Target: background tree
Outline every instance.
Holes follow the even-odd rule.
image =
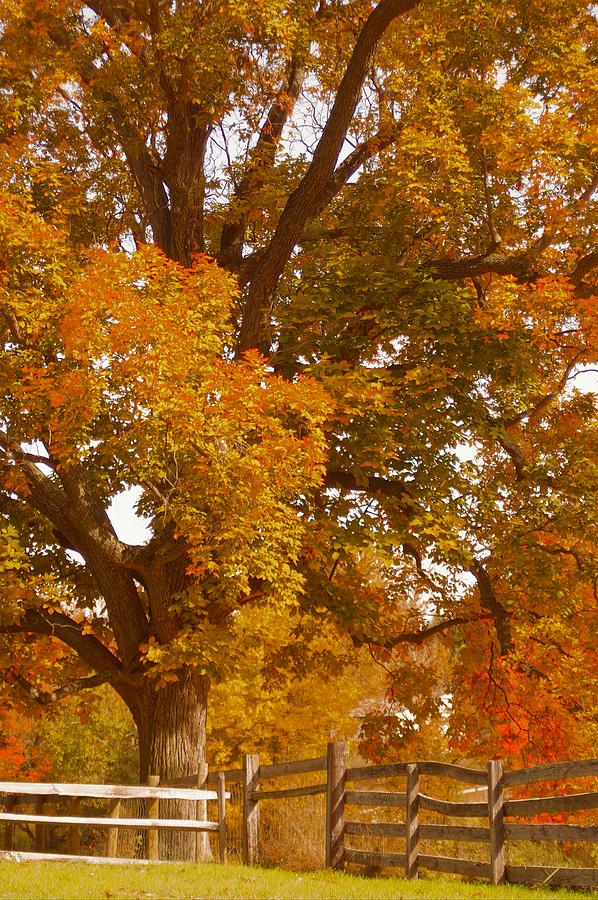
[[[563,646],[557,636],[595,615],[596,558],[586,536],[595,516],[595,403],[572,387],[577,370],[596,361],[591,197],[594,191],[591,12],[583,1],[549,4],[389,0],[377,3],[272,3],[10,0],[3,13],[1,34],[4,183],[2,218],[3,302],[2,511],[5,542],[3,628],[12,639],[25,634],[58,636],[84,661],[94,684],[108,679],[132,710],[140,732],[142,776],[152,767],[168,779],[195,770],[202,753],[207,678],[219,675],[238,610],[280,604],[340,623],[356,645],[374,644],[389,652],[449,633],[485,646],[484,671],[499,656],[519,661],[534,628]],[[151,519],[153,538],[141,549],[118,540],[106,511],[125,484],[141,489],[140,511]],[[363,554],[373,545],[384,574],[374,591],[363,567]],[[587,645],[577,642],[574,656],[588,669]]]

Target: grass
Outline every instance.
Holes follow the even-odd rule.
[[[90,898],[131,898],[135,900],[173,900],[179,898],[228,898],[255,900],[283,899],[302,900],[401,900],[420,898],[424,900],[444,900],[450,898],[470,900],[526,900],[586,898],[597,895],[586,892],[514,885],[492,887],[486,884],[436,878],[431,878],[410,882],[397,878],[367,878],[326,871],[303,873],[236,865],[198,864],[159,864],[148,866],[32,862],[0,862],[0,898],[8,900],[58,900],[86,900]]]

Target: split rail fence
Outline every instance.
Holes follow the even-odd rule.
[[[107,857],[116,856],[116,828],[148,828],[147,858],[157,859],[157,828],[218,831],[220,861],[226,861],[226,799],[236,795],[235,788],[241,784],[242,858],[247,865],[259,863],[261,802],[324,795],[326,804],[326,865],[337,870],[348,864],[378,868],[399,867],[408,878],[417,878],[421,869],[487,879],[492,883],[545,883],[557,886],[598,887],[598,868],[507,864],[506,845],[512,841],[598,842],[598,824],[533,823],[517,821],[541,816],[598,809],[598,791],[513,800],[509,795],[512,788],[544,782],[598,776],[598,759],[571,761],[506,771],[498,760],[491,760],[485,770],[431,761],[348,767],[346,749],[341,742],[329,743],[326,757],[263,765],[256,754],[245,755],[242,768],[208,774],[203,787],[216,786],[217,791],[190,789],[183,786],[197,781],[196,774],[180,780],[175,787],[64,785],[0,783],[0,794],[9,794],[9,807],[26,795],[36,796],[36,814],[0,813],[0,820],[6,823],[5,850],[11,850],[15,822],[26,821],[35,824],[35,850],[43,852],[43,826],[51,822],[69,827],[71,858],[79,858],[78,828],[83,824],[109,827]],[[202,801],[218,799],[218,822],[158,819],[159,798]],[[484,801],[446,800],[430,796],[420,791],[420,776],[434,776],[459,782],[487,792]],[[421,853],[422,841],[472,842],[487,845],[486,861]],[[110,798],[109,818],[86,818],[79,816],[80,797]],[[405,852],[382,852],[351,847],[359,837],[403,840]],[[119,819],[121,798],[142,797],[148,800],[147,819]],[[313,784],[273,789],[262,782],[319,772],[326,776]],[[71,816],[43,816],[43,805],[50,796],[71,796]],[[397,810],[396,821],[356,821],[348,817],[348,811],[356,807],[372,816],[374,810]],[[405,791],[355,789],[356,784],[405,778]],[[482,819],[483,825],[420,822],[422,811],[449,819]]]
[[[217,832],[220,862],[226,862],[226,800],[231,795],[225,791],[225,776],[216,777],[217,790],[189,789],[179,787],[159,786],[159,776],[149,776],[148,786],[0,782],[0,795],[7,795],[5,802],[6,809],[0,812],[0,822],[5,822],[4,858],[14,858],[15,825],[34,824],[34,852],[18,852],[18,859],[68,859],[93,862],[116,861],[119,828],[147,831],[146,854],[148,861],[157,861],[159,856],[159,830],[201,833]],[[218,803],[218,822],[205,819],[160,818],[160,800],[181,800],[191,802],[196,810],[209,799]],[[106,857],[80,856],[81,827],[107,828]],[[69,828],[69,854],[44,853],[46,829],[53,825]],[[107,816],[81,816],[81,802],[83,798],[109,801]],[[128,800],[146,801],[146,818],[122,817],[122,803]],[[52,815],[47,812],[49,803],[58,803],[63,798],[70,798],[70,815]],[[34,812],[15,812],[15,808],[32,804]]]
[[[350,864],[379,868],[400,867],[408,878],[416,878],[420,869],[487,879],[492,883],[544,883],[559,886],[598,887],[598,868],[527,865],[507,865],[506,842],[515,841],[598,842],[598,824],[532,824],[515,821],[548,814],[571,814],[583,810],[598,809],[598,791],[525,799],[509,799],[508,789],[518,786],[598,775],[598,759],[569,761],[515,770],[504,770],[499,760],[491,760],[485,770],[431,761],[354,767],[347,767],[347,754],[343,742],[329,743],[327,756],[272,765],[261,765],[256,754],[245,755],[243,768],[223,772],[227,783],[243,785],[243,861],[247,864],[259,863],[260,805],[261,801],[326,795],[326,866],[338,869]],[[438,799],[420,792],[421,775],[441,777],[486,790],[487,800],[471,802]],[[480,842],[488,847],[487,862],[420,853],[420,842],[425,841]],[[353,836],[403,839],[405,853],[385,853],[352,848],[350,844]],[[365,822],[348,819],[347,811],[355,806],[371,810],[391,807],[404,811],[402,822]],[[279,789],[261,788],[262,781],[317,772],[326,773],[326,780],[309,785]],[[400,777],[406,780],[405,791],[353,790],[354,784]],[[420,822],[420,811],[430,811],[447,818],[469,818],[486,820],[483,825],[431,824]],[[208,775],[207,783],[213,783],[216,776]]]

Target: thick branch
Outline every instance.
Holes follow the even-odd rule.
[[[155,242],[168,255],[172,257],[170,243],[170,214],[169,203],[159,164],[127,118],[119,101],[114,93],[103,90],[101,94],[109,109],[131,173],[142,197]]]
[[[127,544],[119,540],[102,501],[95,492],[83,467],[78,463],[72,463],[67,467],[62,467],[59,471],[59,477],[64,489],[65,499],[74,521],[75,530],[80,534],[78,544],[82,547],[83,556],[91,543],[115,566],[127,566],[131,556],[131,550]]]
[[[490,273],[513,276],[521,280],[530,280],[536,275],[535,268],[542,253],[556,241],[563,228],[556,227],[552,229],[547,227],[539,238],[526,251],[510,252],[497,252],[494,239],[486,253],[463,259],[441,259],[431,260],[424,267],[434,278],[448,280],[471,278]],[[588,202],[598,187],[598,176],[594,176],[587,188],[565,207],[565,211],[572,213]],[[586,263],[581,266],[581,275],[577,271],[579,263],[570,275],[575,284],[581,285],[584,276],[596,263],[589,254]]]
[[[319,200],[305,224],[307,225],[323,211],[350,179],[364,164],[368,160],[388,147],[399,139],[400,133],[398,129],[391,131],[379,132],[360,144],[338,165],[329,179],[323,187],[321,191]]]
[[[85,558],[96,583],[105,600],[111,625],[124,663],[128,665],[137,658],[139,644],[148,637],[148,621],[132,575],[135,570],[134,559],[127,545],[119,541],[103,504],[91,486],[84,469],[76,463],[60,471],[60,477],[67,497],[78,523],[75,529],[77,545]]]
[[[84,555],[92,547],[101,552],[114,566],[122,566],[126,564],[130,555],[130,548],[118,539],[103,505],[88,483],[81,467],[75,464],[66,469],[61,469],[60,478],[64,490],[59,486],[59,482],[49,477],[40,470],[39,463],[55,469],[56,461],[36,456],[9,444],[5,435],[0,433],[0,446],[19,468],[25,477],[30,493],[23,499],[50,521],[56,530],[66,538],[71,547]]]
[[[44,475],[38,465],[28,460],[19,448],[9,448],[10,454],[27,479],[29,494],[22,499],[48,519],[69,546],[82,554],[98,588],[105,600],[111,625],[123,660],[127,666],[136,659],[139,644],[147,638],[148,622],[134,580],[136,558],[128,546],[118,539],[103,504],[91,486],[82,467],[76,462],[60,470],[60,483]]]
[[[513,253],[494,251],[463,259],[437,259],[429,262],[424,266],[433,278],[443,280],[456,280],[466,278],[472,278],[491,273],[503,275],[509,275],[522,279],[531,274],[535,258],[533,254],[527,252]]]
[[[25,338],[17,318],[8,305],[4,304],[0,304],[0,311],[7,324],[12,340],[17,344],[21,345],[25,343]]]
[[[42,691],[19,674],[15,672],[11,672],[11,677],[25,692],[30,698],[39,704],[44,707],[81,690],[92,689],[112,680],[112,673],[104,673],[73,680],[51,691]]]
[[[402,482],[375,476],[370,476],[358,482],[355,476],[351,473],[333,470],[326,473],[324,482],[325,486],[331,488],[337,488],[347,491],[366,492],[370,494],[396,498],[402,501],[405,506],[410,506],[411,495],[406,485]]]
[[[24,499],[28,505],[33,507],[52,523],[55,528],[66,537],[73,547],[77,547],[78,541],[72,510],[64,493],[53,480],[43,473],[37,464],[27,458],[27,454],[18,448],[10,446],[4,435],[0,433],[0,445],[9,459],[13,460],[22,472],[27,482],[29,493]]]
[[[395,129],[394,133],[380,132],[358,145],[337,167],[331,177],[321,191],[319,201],[314,207],[311,214],[305,222],[305,228],[323,211],[348,182],[351,177],[363,166],[366,161],[396,141],[400,133]],[[239,261],[236,271],[240,283],[243,287],[250,282],[264,256],[265,250],[258,250]],[[340,236],[344,236],[344,232],[340,229],[335,232],[327,232],[327,237],[334,239]],[[297,243],[303,243],[307,241],[307,235],[303,234]]]
[[[403,553],[413,559],[415,564],[416,570],[418,574],[432,590],[440,594],[444,593],[438,585],[437,586],[429,574],[424,570],[422,557],[418,548],[409,542],[403,542],[401,546]]]
[[[365,78],[370,68],[375,51],[386,30],[395,19],[415,6],[420,0],[381,0],[368,18],[358,38],[337,92],[331,112],[307,172],[297,188],[291,195],[283,211],[272,239],[261,259],[249,289],[238,342],[238,353],[253,347],[270,348],[265,326],[268,312],[279,279],[307,223],[318,208],[321,193],[332,176],[359,98]]]
[[[598,266],[598,251],[592,251],[578,260],[574,268],[570,274],[570,278],[575,286],[575,292],[577,297],[590,297],[596,292],[596,286],[585,282],[584,278]]]
[[[512,648],[512,639],[510,629],[509,617],[507,611],[497,598],[491,579],[487,570],[480,562],[476,561],[468,568],[477,581],[481,607],[490,613],[494,621],[502,656],[508,654]]]
[[[125,108],[114,91],[102,86],[100,82],[102,75],[89,60],[82,63],[79,73],[82,82],[85,86],[90,87],[105,104],[112,118],[130,170],[143,199],[156,243],[168,254],[170,228],[170,213],[167,195],[157,162],[126,113]],[[89,0],[86,5],[107,22],[112,28],[116,28],[129,21],[136,11],[131,3],[121,0]],[[70,49],[72,36],[69,32],[56,29],[51,34],[52,39],[60,49]]]
[[[582,573],[585,571],[585,567],[582,555],[579,551],[573,548],[568,548],[561,546],[547,546],[537,543],[529,543],[528,545],[542,552],[552,555],[564,555],[571,556],[574,560],[578,571]]]
[[[369,638],[352,638],[354,645],[359,646],[367,644],[386,649],[391,649],[399,644],[406,643],[415,645],[419,645],[433,637],[455,627],[488,618],[490,616],[480,615],[476,616],[464,617],[456,617],[418,631],[412,632],[403,632],[399,634],[387,637],[382,640]]]
[[[595,268],[598,267],[598,251],[596,251],[588,254],[579,259],[570,276],[572,281],[576,284],[580,284],[587,274]]]
[[[504,436],[498,436],[497,441],[510,458],[516,473],[516,479],[519,483],[524,480],[525,476],[526,459],[520,446],[514,441]]]
[[[96,13],[99,17],[104,19],[111,27],[127,22],[131,19],[133,12],[133,4],[127,0],[116,0],[116,2],[111,2],[111,0],[86,0],[86,5]]]
[[[51,612],[32,608],[26,610],[19,622],[0,626],[0,633],[12,634],[25,633],[31,633],[56,638],[74,650],[84,662],[99,673],[110,675],[115,675],[122,672],[122,665],[119,659],[110,652],[111,651],[94,636],[83,632],[83,625],[78,623],[63,613]]]

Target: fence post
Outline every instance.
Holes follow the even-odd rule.
[[[69,851],[71,855],[80,855],[80,827],[78,824],[70,825],[69,832]],[[81,805],[81,799],[77,797],[71,798],[70,807],[70,815],[76,817],[80,817]]]
[[[14,840],[15,822],[7,822],[5,828],[5,832],[4,849],[11,852],[14,848]],[[13,813],[18,803],[18,797],[10,797],[7,801],[7,811]]]
[[[243,764],[243,862],[247,865],[252,865],[258,863],[259,849],[259,800],[252,799],[252,792],[259,790],[260,776],[259,756],[255,754],[245,754]]]
[[[195,837],[195,858],[196,862],[206,862],[211,860],[211,852],[209,840],[209,835],[205,832],[197,831]],[[208,774],[208,766],[205,761],[201,761],[198,766],[198,770],[196,784],[196,788],[201,789],[205,785]],[[198,800],[195,804],[195,816],[197,821],[207,820],[208,816],[207,811],[207,802],[204,800]]]
[[[43,852],[45,840],[45,825],[42,823],[36,823],[34,831],[35,836],[34,845],[35,852]],[[43,796],[37,796],[35,806],[36,815],[43,815],[44,813],[45,802],[46,798]]]
[[[488,812],[490,831],[490,858],[491,884],[500,884],[504,879],[505,871],[504,807],[503,769],[500,760],[491,760],[488,764]]]
[[[326,821],[326,867],[339,870],[342,866],[344,850],[344,824],[345,786],[347,763],[347,755],[345,746],[343,742],[329,742],[327,749]]]
[[[226,860],[227,828],[226,815],[226,800],[225,793],[226,789],[225,776],[222,772],[218,774],[217,788],[218,808],[219,840],[219,854],[220,862],[224,864]]]
[[[118,826],[108,828],[106,856],[110,858],[114,858],[117,856],[118,834]],[[110,802],[109,813],[110,818],[117,819],[120,817],[121,809],[121,799],[115,799]]]
[[[405,827],[406,845],[406,858],[405,865],[407,878],[415,880],[418,876],[419,834],[419,768],[417,764],[408,764],[407,769],[406,796],[406,823]]]
[[[157,828],[149,828],[147,840],[147,856],[148,860],[158,860],[158,848],[159,832]],[[148,798],[147,807],[147,819],[155,819],[159,818],[159,798]],[[157,775],[149,775],[147,783],[150,787],[158,786],[161,778]]]

